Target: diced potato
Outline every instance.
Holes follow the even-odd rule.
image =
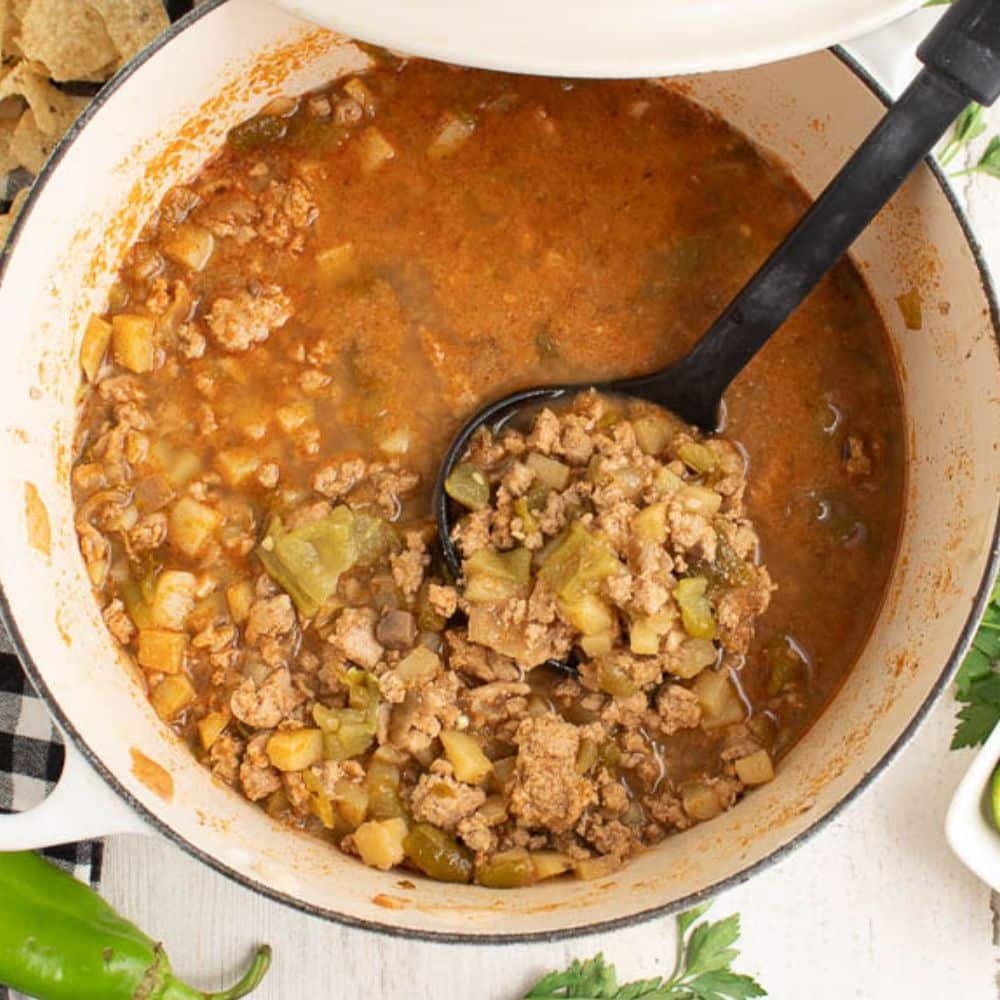
[[[649,655],[656,654],[659,650],[660,639],[670,631],[676,616],[670,608],[655,614],[635,619],[631,624],[629,630],[631,651],[638,654]]]
[[[446,730],[441,732],[440,737],[447,757],[454,769],[455,777],[460,781],[473,785],[481,783],[493,771],[493,765],[485,755],[478,741],[468,733],[455,730]]]
[[[703,713],[701,723],[702,728],[708,730],[744,721],[745,708],[730,679],[727,670],[721,671],[703,670],[694,681],[692,689],[699,699]]]
[[[189,572],[176,570],[164,570],[156,579],[150,613],[151,625],[156,628],[178,631],[183,630],[194,606],[196,581],[195,576]]]
[[[208,751],[222,733],[230,721],[230,716],[228,712],[220,711],[212,711],[198,721],[197,726],[201,743],[204,750]]]
[[[300,400],[289,403],[278,408],[275,415],[279,426],[284,433],[291,434],[313,419],[315,415],[315,404],[309,400]]]
[[[154,443],[152,450],[153,455],[162,465],[167,482],[175,490],[183,489],[191,479],[201,473],[204,466],[200,457],[194,450],[187,448],[173,450],[165,440],[161,439]]]
[[[184,633],[160,629],[140,629],[138,636],[138,647],[137,658],[140,665],[147,669],[167,674],[177,674],[183,669],[187,640]]]
[[[238,624],[243,624],[247,619],[250,607],[254,601],[255,597],[254,586],[250,580],[242,580],[230,585],[226,591],[226,601],[232,620]]]
[[[762,749],[743,758],[737,759],[734,764],[737,776],[745,785],[760,785],[771,781],[774,776],[774,770],[771,758],[766,750]]]
[[[396,673],[404,683],[408,685],[430,676],[440,668],[441,662],[440,657],[427,647],[420,645],[415,648],[400,661],[396,668]]]
[[[676,498],[684,510],[708,516],[715,514],[720,508],[722,501],[722,496],[717,492],[706,487],[695,484],[686,484],[677,492]]]
[[[324,754],[323,732],[317,728],[304,728],[296,730],[278,731],[271,736],[266,745],[265,751],[271,764],[281,771],[301,771],[321,761]]]
[[[448,111],[443,115],[427,148],[428,157],[435,160],[450,156],[463,146],[473,134],[477,125],[475,117],[467,112],[457,111]]]
[[[157,713],[165,722],[171,722],[194,701],[196,693],[189,679],[183,674],[165,676],[150,693],[150,702]]]
[[[629,626],[629,639],[631,652],[641,655],[655,655],[659,650],[661,635],[651,627],[646,619],[637,619]]]
[[[88,381],[95,382],[112,336],[112,325],[97,316],[92,316],[89,321],[81,343],[80,354],[80,361],[81,367]]]
[[[588,656],[594,658],[610,652],[617,637],[617,631],[609,631],[582,636],[579,642],[580,646]]]
[[[641,510],[632,518],[632,530],[639,538],[654,542],[661,545],[665,542],[667,534],[666,515],[666,501],[660,501]]]
[[[125,368],[137,373],[149,372],[154,368],[155,358],[154,338],[155,320],[150,316],[122,314],[112,317],[112,351],[115,362]]]
[[[671,419],[664,414],[650,414],[638,418],[632,422],[637,442],[642,451],[651,456],[657,456],[662,453],[673,436],[675,428]]]
[[[401,456],[408,454],[412,440],[412,435],[408,427],[401,427],[382,438],[378,443],[379,450],[388,455]]]
[[[539,880],[547,879],[569,871],[573,864],[572,859],[567,855],[557,851],[547,850],[530,852],[530,857],[535,870],[535,877]]]
[[[688,466],[695,471],[704,474],[713,473],[717,464],[717,458],[714,452],[704,444],[697,442],[689,441],[681,444],[677,450],[678,457]]]
[[[223,521],[221,513],[189,496],[183,496],[175,504],[169,514],[168,527],[168,538],[181,552],[192,558],[196,558]]]
[[[524,463],[535,473],[536,481],[541,485],[557,490],[564,490],[568,483],[571,469],[566,464],[536,452],[530,452]]]
[[[687,679],[695,677],[703,670],[714,665],[718,658],[718,651],[712,641],[692,638],[686,640],[676,652],[670,662],[669,672],[682,679]]]
[[[584,594],[571,601],[558,600],[559,610],[564,618],[584,635],[592,635],[613,633],[617,623],[614,611],[608,603],[594,594]]]
[[[364,785],[344,779],[340,779],[335,782],[333,801],[338,811],[345,821],[354,830],[363,823],[366,817],[369,801],[369,791]]]
[[[573,861],[572,866],[575,877],[581,880],[592,880],[608,876],[620,870],[624,864],[623,860],[613,855],[605,855],[593,858]]]
[[[368,821],[360,825],[353,834],[353,841],[363,862],[368,865],[383,870],[388,870],[404,860],[403,841],[407,834],[407,823],[401,816],[388,819]]]
[[[214,250],[214,236],[208,229],[193,223],[184,223],[179,225],[172,235],[162,243],[163,253],[173,262],[194,271],[200,271],[206,266]]]
[[[659,467],[654,474],[653,479],[653,488],[661,495],[672,495],[678,492],[684,484],[684,480],[670,469],[663,467]]]
[[[349,241],[342,244],[326,249],[317,254],[316,262],[320,277],[324,284],[332,286],[340,286],[352,284],[358,281],[361,276],[361,270],[357,257],[355,245]]]
[[[353,77],[343,85],[343,89],[346,94],[362,106],[365,111],[370,113],[374,108],[375,101],[374,96],[371,91],[360,78]]]
[[[682,803],[684,809],[688,816],[697,821],[704,821],[712,819],[722,811],[722,806],[716,791],[710,786],[701,782],[695,781],[684,785],[681,791]]]
[[[225,482],[232,487],[239,487],[254,475],[261,465],[261,457],[258,450],[248,446],[239,446],[220,451],[216,456],[216,465]]]
[[[356,138],[357,148],[362,171],[367,174],[373,173],[395,157],[396,151],[380,130],[374,126],[369,126]]]
[[[381,764],[403,765],[408,760],[408,754],[387,744],[383,744],[376,748],[372,755],[372,761]]]

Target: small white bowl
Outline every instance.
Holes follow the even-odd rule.
[[[497,70],[586,77],[642,77],[743,68],[819,50],[875,30],[922,6],[922,0],[687,0],[508,0],[501,4],[486,0],[382,0],[378,4],[366,0],[278,0],[280,6],[349,35],[415,55]]]
[[[981,879],[994,889],[1000,891],[1000,833],[993,818],[990,800],[990,778],[1000,759],[1000,725],[998,725],[976,757],[956,790],[948,810],[946,821],[946,836],[950,846],[959,859]]]

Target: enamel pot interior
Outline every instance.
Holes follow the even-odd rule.
[[[188,178],[223,140],[226,130],[276,95],[296,93],[366,64],[366,57],[350,43],[257,0],[234,0],[210,7],[110,88],[59,152],[18,225],[0,288],[3,327],[0,408],[3,447],[0,520],[8,529],[0,555],[0,580],[22,653],[58,718],[105,777],[179,843],[233,877],[310,912],[403,933],[460,938],[549,936],[618,923],[683,903],[774,858],[839,808],[888,761],[945,683],[983,598],[997,520],[996,469],[1000,430],[997,345],[992,304],[969,237],[936,176],[924,166],[856,246],[856,257],[891,330],[905,389],[908,462],[907,507],[901,545],[889,593],[861,661],[822,718],[784,761],[774,782],[755,791],[733,811],[646,852],[622,872],[598,882],[564,881],[506,893],[379,873],[315,840],[286,830],[210,776],[156,717],[102,625],[77,546],[68,487],[80,342],[88,315],[102,308],[116,263],[166,189]],[[814,194],[882,112],[880,100],[842,58],[825,52],[768,67],[685,79],[678,85],[790,166],[803,185]],[[172,795],[148,787],[134,771],[135,751],[163,766],[172,778]],[[894,298],[913,287],[922,289],[923,329],[905,330]]]

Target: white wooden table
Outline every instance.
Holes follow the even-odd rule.
[[[1000,907],[991,904],[990,892],[952,857],[943,838],[944,809],[972,754],[948,752],[955,705],[946,694],[916,738],[885,776],[841,817],[786,860],[717,900],[715,915],[739,911],[743,918],[741,969],[756,975],[776,1000],[998,1000],[996,921],[1000,924]],[[674,940],[674,919],[659,919],[631,929],[563,943],[491,947],[413,943],[349,929],[302,915],[235,885],[160,838],[117,838],[107,842],[103,891],[113,904],[166,944],[176,969],[203,988],[218,988],[235,977],[256,942],[271,941],[275,952],[274,968],[256,996],[263,1000],[296,1000],[307,997],[399,1000],[514,1000],[542,973],[603,950],[623,977],[648,976],[669,970]],[[1000,180],[961,179],[960,190],[995,272],[1000,273]],[[1000,130],[1000,113],[993,111],[993,130]]]

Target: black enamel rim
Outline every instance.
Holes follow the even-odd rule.
[[[866,775],[834,806],[805,830],[757,862],[688,896],[620,917],[554,931],[490,934],[438,932],[412,929],[359,918],[309,904],[263,884],[235,870],[186,840],[134,797],[83,740],[66,711],[45,682],[19,631],[0,580],[0,615],[24,669],[56,721],[81,754],[115,792],[154,829],[194,857],[252,891],[307,914],[348,926],[395,937],[441,943],[470,944],[519,944],[561,940],[633,926],[651,919],[675,913],[737,886],[780,861],[827,826],[881,775],[912,737],[950,681],[971,641],[987,604],[994,578],[1000,565],[1000,507],[998,503],[989,559],[967,620],[937,681],[902,733]],[[70,145],[110,98],[132,74],[175,37],[229,0],[210,0],[181,19],[123,69],[102,89],[55,149],[39,176],[0,256],[0,286],[5,278],[10,256],[43,188],[48,184]],[[982,288],[988,301],[995,338],[1000,347],[1000,308],[982,251],[963,210],[937,164],[930,156],[925,162],[959,222],[979,270]],[[829,50],[887,107],[891,102],[889,94],[849,55],[840,47]]]

